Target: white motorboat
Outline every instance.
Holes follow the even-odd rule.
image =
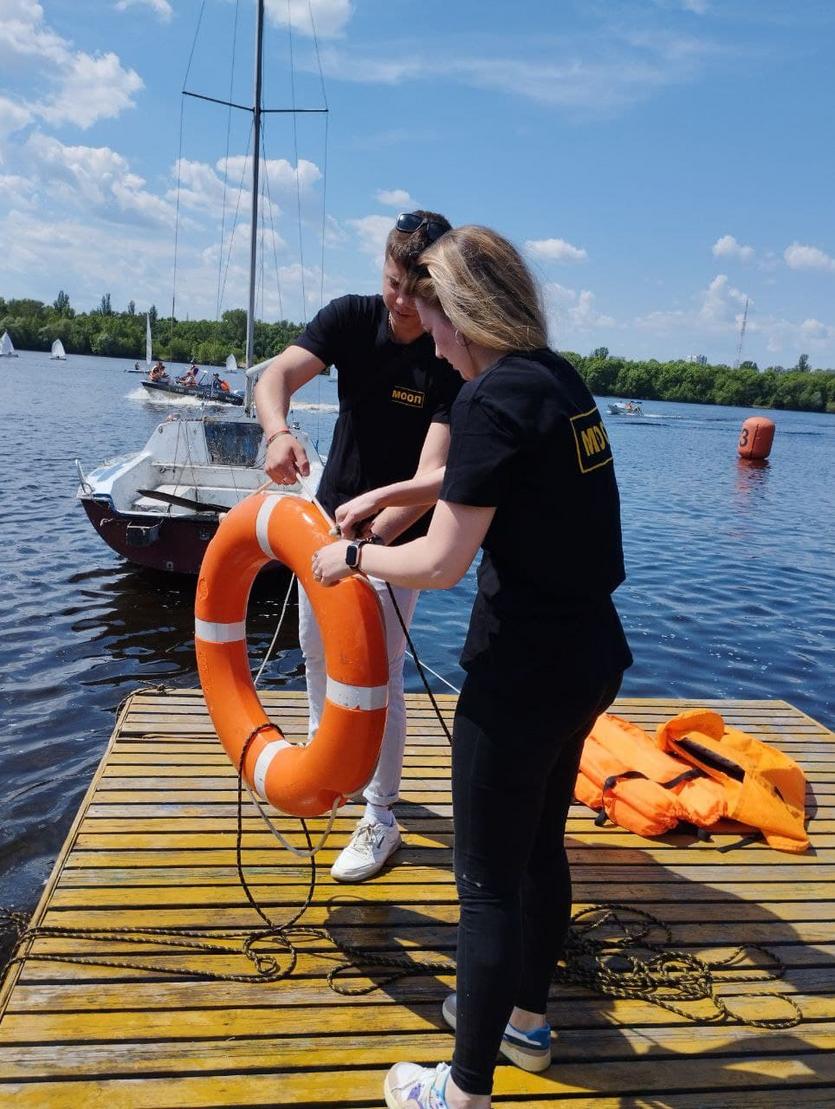
[[[610,415],[643,416],[641,404],[630,400],[629,402],[621,403],[616,402],[608,404],[608,410]]]
[[[265,486],[263,432],[256,421],[205,416],[198,419],[173,417],[158,425],[141,451],[112,459],[86,474],[77,461],[80,482],[77,495],[97,533],[114,550],[132,562],[158,570],[197,575],[205,550],[216,530],[221,516],[246,496]],[[273,488],[278,495],[305,496],[317,488],[323,464],[314,447],[299,428],[293,432],[303,442],[311,465],[311,476],[293,486]]]

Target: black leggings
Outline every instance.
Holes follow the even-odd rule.
[[[461,910],[458,934],[456,1040],[451,1075],[461,1090],[474,1094],[490,1094],[498,1046],[514,1005],[534,1013],[545,1011],[551,978],[563,947],[571,915],[571,879],[563,837],[584,739],[598,714],[608,709],[620,686],[620,676],[597,683],[582,682],[561,696],[550,695],[547,705],[520,708],[520,698],[511,699],[490,683],[467,676],[458,703],[453,734],[452,779],[455,838],[454,865]]]

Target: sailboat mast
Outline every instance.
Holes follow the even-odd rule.
[[[256,39],[254,89],[253,124],[254,135],[253,154],[249,287],[246,339],[246,366],[251,367],[254,363],[254,340],[258,218],[258,206],[262,101],[263,38],[264,12],[264,0],[256,0]]]

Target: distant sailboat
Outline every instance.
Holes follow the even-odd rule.
[[[66,354],[61,339],[56,339],[52,344],[50,358],[54,360],[66,360]]]
[[[4,331],[2,337],[0,337],[0,356],[5,357],[18,357],[18,355],[14,348],[12,341],[7,331]]]
[[[146,312],[146,347],[145,358],[146,366],[149,370],[153,362],[152,351],[152,336],[150,314]]]
[[[234,354],[229,354],[225,362],[225,368],[226,372],[235,372],[239,369]]]

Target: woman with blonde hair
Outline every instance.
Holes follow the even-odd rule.
[[[571,887],[563,834],[583,742],[597,716],[609,706],[632,659],[611,595],[624,578],[618,493],[610,445],[594,400],[572,365],[548,348],[544,316],[536,284],[515,247],[496,233],[483,227],[463,227],[446,233],[424,252],[410,290],[424,327],[433,337],[437,355],[448,360],[466,381],[451,412],[451,441],[446,470],[389,488],[383,497],[393,503],[430,503],[440,495],[427,535],[395,549],[339,540],[314,554],[314,575],[328,585],[357,570],[411,588],[447,588],[463,577],[479,547],[483,549],[476,596],[461,660],[466,676],[456,710],[452,756],[455,874],[461,906],[457,960],[457,992],[444,1000],[443,1017],[457,1031],[452,1064],[428,1069],[409,1063],[396,1064],[386,1077],[385,1094],[389,1109],[456,1109],[489,1107],[497,1050],[526,1071],[541,1071],[551,1065],[550,1032],[546,1015],[548,990],[570,921]],[[356,506],[349,502],[341,516],[350,528]]]

